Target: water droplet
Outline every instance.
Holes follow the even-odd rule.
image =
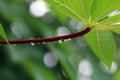
[[[35,44],[31,42],[31,45],[35,45]]]
[[[37,43],[40,44],[42,43]]]
[[[42,44],[46,44],[46,42],[42,42]]]
[[[36,39],[32,37],[30,38],[29,39],[29,40]]]
[[[66,39],[63,41],[70,41],[72,39]]]
[[[16,44],[13,45],[16,46]]]
[[[36,38],[31,38],[33,37],[29,38],[29,40],[34,40]],[[35,45],[35,43],[31,42],[31,45]]]
[[[64,40],[60,40],[57,42],[62,43],[64,42]]]
[[[118,65],[117,63],[113,61],[111,65],[110,70],[108,67],[105,63],[101,61],[99,64],[100,68],[104,71],[111,74],[115,73],[117,71]]]

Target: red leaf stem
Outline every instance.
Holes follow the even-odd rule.
[[[85,30],[71,34],[62,36],[55,37],[49,38],[39,38],[33,39],[19,40],[8,40],[9,44],[19,44],[32,43],[38,43],[47,42],[51,42],[56,41],[69,39],[77,37],[82,36],[89,32],[91,29],[90,27],[87,27]],[[8,43],[4,40],[0,40],[0,44],[6,44]]]

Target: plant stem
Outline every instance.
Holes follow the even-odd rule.
[[[90,27],[87,27],[85,30],[71,34],[63,36],[61,36],[50,38],[40,38],[32,39],[26,40],[28,39],[24,40],[8,40],[9,44],[20,44],[31,43],[38,43],[47,42],[51,42],[56,41],[69,39],[77,37],[82,36],[89,32],[91,29]],[[0,44],[8,44],[5,40],[0,40]]]

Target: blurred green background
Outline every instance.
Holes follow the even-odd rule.
[[[119,68],[120,62],[120,36],[116,34],[114,34],[118,47],[118,52],[116,53],[116,57],[112,64],[111,68],[110,69],[94,55],[84,39],[84,37],[80,37],[66,41],[62,43],[58,41],[50,43],[34,44],[33,43],[29,44],[19,44],[9,45],[13,48],[12,49],[7,45],[0,45],[0,80],[120,80],[120,66]],[[57,36],[64,35],[76,32],[81,30],[81,28],[83,25],[82,23],[67,17],[61,13],[52,8],[42,0],[0,0],[0,22],[3,26],[7,35],[9,40],[28,39],[39,38],[52,37]]]

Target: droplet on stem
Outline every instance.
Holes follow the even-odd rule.
[[[63,41],[70,41],[72,39],[68,38],[70,39],[66,39]]]
[[[42,43],[37,43],[40,44]]]
[[[62,43],[64,42],[64,40],[60,40],[57,42]]]
[[[13,45],[16,46],[16,44]]]
[[[34,40],[36,38],[29,38],[29,40]],[[31,45],[35,45],[35,43],[31,42]]]
[[[35,44],[31,42],[31,45],[35,45]]]
[[[46,42],[42,42],[42,44],[46,44]]]

